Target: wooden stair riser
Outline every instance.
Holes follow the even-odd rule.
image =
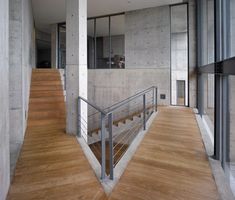
[[[38,119],[34,120],[29,120],[28,125],[28,127],[37,126],[55,125],[53,124],[57,125],[55,124],[65,123],[65,119],[57,119],[51,118],[53,119],[48,119],[36,120]]]
[[[43,97],[49,97],[60,96],[60,97],[64,96],[62,91],[31,91],[30,96],[30,98]]]
[[[59,103],[57,102],[63,103],[65,101],[64,96],[56,96],[54,97],[43,97],[31,98],[30,101],[31,104],[36,103]]]
[[[34,111],[49,110],[60,110],[65,109],[65,103],[63,102],[59,102],[57,103],[38,103],[40,104],[36,103],[30,103],[29,107],[30,106],[29,112]]]
[[[45,76],[32,76],[32,80],[33,82],[36,81],[58,81],[59,78],[60,80],[60,76],[59,75],[55,76],[52,76],[49,75]]]
[[[32,81],[31,86],[61,86],[61,81]]]
[[[41,119],[49,119],[47,118],[51,119],[49,118],[58,119],[65,119],[66,114],[65,111],[31,111],[29,114],[29,118],[30,120]]]
[[[59,85],[45,85],[47,86],[40,85],[36,86],[32,85],[31,87],[31,91],[58,91],[59,89],[59,92],[62,88],[61,87],[63,86]]]

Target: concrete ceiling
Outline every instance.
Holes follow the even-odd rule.
[[[146,8],[166,5],[178,3],[182,2],[184,0],[88,0],[88,17],[91,17],[104,15],[135,10]],[[37,28],[42,31],[46,32],[50,32],[50,24],[57,23],[65,21],[66,11],[66,0],[32,0],[32,4],[34,15],[35,23]]]

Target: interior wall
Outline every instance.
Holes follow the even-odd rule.
[[[9,11],[9,0],[1,0],[0,3],[0,60],[0,78],[1,82],[0,87],[0,140],[0,200],[5,200],[10,182],[10,169],[9,162],[10,164],[9,155],[9,108],[8,110],[9,104],[9,65],[8,58],[9,54],[8,50],[9,34],[9,21],[8,17]]]
[[[170,10],[169,6],[165,6],[161,7],[158,7],[140,10],[135,11],[127,12],[125,16],[125,42],[126,64],[126,68],[156,68],[169,69],[170,67]]]
[[[31,0],[21,0],[17,1],[11,0],[9,2],[10,10],[9,17],[10,21],[9,34],[9,62],[10,66],[9,71],[9,89],[10,103],[9,107],[10,113],[10,141],[11,163],[11,172],[13,172],[21,145],[23,141],[24,136],[27,123],[27,118],[29,99],[29,94],[31,78],[31,71],[34,66],[35,68],[35,36],[33,16],[32,9]]]
[[[158,105],[169,105],[170,101],[169,96],[170,81],[166,81],[169,77],[170,70],[158,69],[137,69],[139,70],[131,69],[100,69],[98,70],[88,70],[88,100],[103,108],[113,105],[113,104],[122,100],[140,91],[148,88],[152,86],[158,86],[158,94],[167,94],[164,100],[159,99]]]
[[[116,69],[88,70],[88,80],[89,92],[88,96],[90,101],[104,108],[109,106],[136,93],[136,92],[147,88],[151,86],[157,86],[159,90],[158,94],[159,104],[162,105],[170,105],[170,6],[165,6],[163,7],[159,7],[128,12],[125,15],[126,22],[125,29],[125,49],[126,65],[125,69]],[[195,108],[196,104],[196,36],[195,5],[194,0],[189,0],[189,22],[192,23],[189,27],[189,39],[191,44],[189,44],[189,60],[190,100],[190,106]],[[160,99],[160,94],[165,94],[166,99]]]

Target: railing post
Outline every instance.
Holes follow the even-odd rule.
[[[153,97],[153,112],[157,111],[156,110],[155,105],[155,87],[153,87],[153,95],[152,93]]]
[[[144,94],[143,97],[143,130],[146,130],[146,94]]]
[[[157,111],[157,105],[158,101],[157,103],[158,93],[158,88],[155,88],[155,111]]]
[[[78,123],[76,124],[78,124],[77,131],[78,137],[81,137],[81,100],[79,96],[78,98],[78,111],[77,115],[78,119]]]
[[[113,135],[112,131],[114,130],[112,130],[113,124],[113,113],[110,113],[108,118],[109,130],[109,152],[110,150],[109,154],[110,158],[109,157],[110,161],[110,179],[113,180],[114,178],[114,174],[113,170],[114,172],[113,166],[114,168],[113,153]]]
[[[105,134],[105,114],[101,113],[101,179],[103,180],[105,179],[106,169],[106,149],[105,151],[106,147]]]

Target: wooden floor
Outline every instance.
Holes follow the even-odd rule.
[[[187,108],[174,107],[170,107],[166,108],[161,108],[159,114],[153,123],[148,133],[145,137],[123,175],[111,195],[110,199],[121,200],[154,200],[171,200],[175,199],[179,200],[210,200],[219,199],[216,187],[209,165],[197,124],[192,110]]]
[[[14,178],[9,191],[8,200],[24,200],[35,199],[42,200],[46,199],[51,200],[58,200],[81,199],[87,200],[92,199],[106,199],[103,189],[87,161],[75,137],[72,137],[65,134],[65,106],[59,71],[33,70],[32,79],[29,110],[28,126],[20,157],[17,165]]]
[[[205,200],[218,199],[217,190],[211,172],[197,125],[196,121],[191,109],[183,108],[161,108],[158,115],[127,168],[117,185],[110,196],[106,197],[102,187],[88,163],[82,151],[75,138],[70,136],[65,135],[65,122],[63,117],[60,117],[55,120],[54,112],[44,113],[48,109],[50,104],[35,91],[31,97],[30,110],[30,114],[35,111],[37,113],[29,117],[29,124],[22,150],[17,166],[14,178],[9,191],[8,199],[23,200],[33,199],[42,200],[46,199],[50,200],[77,199],[91,200],[96,199],[131,200],[171,200],[175,199],[190,200]],[[52,103],[51,106],[52,111],[62,109],[61,104]],[[34,84],[43,85],[38,82],[41,78],[34,78]],[[54,94],[49,92],[49,102],[53,98]],[[32,106],[35,100],[38,105]],[[57,96],[61,92],[58,88]],[[34,97],[40,99],[32,100]],[[51,123],[46,123],[48,119]],[[45,104],[47,108],[43,109]]]

